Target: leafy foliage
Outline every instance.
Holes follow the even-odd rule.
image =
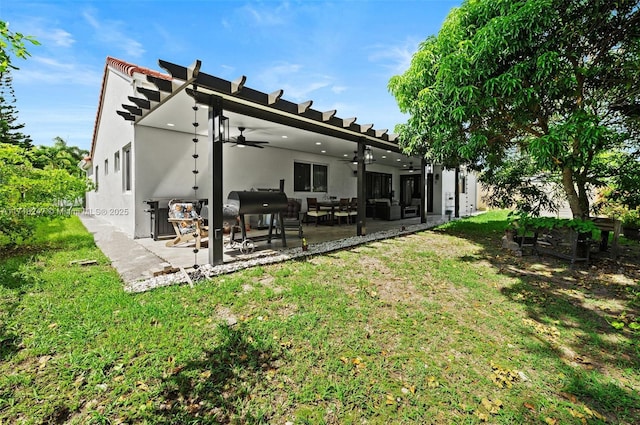
[[[484,170],[479,176],[479,180],[488,195],[486,201],[489,206],[502,209],[511,209],[514,205],[516,210],[529,214],[537,216],[544,210],[549,211],[558,211],[561,187],[558,181],[553,179],[549,174],[540,173],[530,157],[514,152],[500,165]]]
[[[639,61],[640,35],[635,29],[640,25],[640,10],[637,0],[606,1],[602,0],[539,0],[523,1],[501,0],[468,0],[450,13],[437,36],[430,37],[422,43],[409,68],[403,75],[393,77],[388,84],[402,111],[410,113],[408,123],[397,127],[405,150],[451,166],[466,164],[479,169],[495,170],[508,161],[513,150],[530,159],[538,174],[551,176],[562,184],[563,191],[575,217],[587,217],[589,210],[588,190],[599,183],[599,157],[609,151],[638,145],[638,116],[631,112],[639,102],[640,84],[637,74]]]
[[[84,177],[71,174],[66,169],[56,168],[35,168],[29,159],[34,155],[33,151],[9,144],[0,144],[0,245],[14,246],[30,236],[39,219],[69,213],[73,207],[81,206],[84,194],[91,187],[91,183]]]
[[[565,219],[553,217],[542,217],[532,216],[526,213],[518,212],[510,212],[508,218],[509,226],[520,232],[524,232],[533,229],[551,229],[565,227],[572,229],[579,233],[590,233],[598,230],[598,227],[591,221],[578,218],[570,219]]]
[[[0,74],[4,73],[6,69],[11,68],[18,69],[13,65],[11,63],[11,55],[21,59],[26,59],[30,54],[26,48],[27,44],[37,45],[41,44],[36,39],[31,36],[26,36],[21,33],[11,31],[7,22],[0,20]]]

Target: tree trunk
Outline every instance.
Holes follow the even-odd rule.
[[[578,190],[578,200],[580,208],[581,214],[578,218],[585,220],[589,218],[590,204],[586,188],[586,185],[582,178],[579,178],[577,182]],[[576,217],[574,213],[574,218]]]
[[[564,190],[567,196],[567,200],[569,204],[570,208],[572,212],[573,218],[583,218],[584,213],[582,209],[582,203],[574,185],[573,170],[567,166],[562,169],[562,182]]]

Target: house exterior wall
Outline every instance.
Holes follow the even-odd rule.
[[[449,209],[453,217],[455,209],[455,190],[456,184],[460,184],[459,203],[459,216],[467,216],[473,214],[477,209],[478,188],[476,174],[461,169],[459,174],[460,178],[456,183],[455,174],[455,170],[444,169],[440,166],[434,166],[434,174],[440,174],[439,182],[434,182],[434,209],[433,213],[439,215],[445,215]]]
[[[104,93],[109,94],[104,96],[101,115],[97,119],[97,125],[95,149],[92,156],[92,174],[88,177],[98,184],[97,190],[87,192],[86,205],[87,213],[99,216],[129,234],[133,234],[136,209],[134,201],[134,194],[135,182],[132,182],[132,190],[128,191],[123,190],[123,148],[128,145],[133,145],[134,133],[134,126],[120,117],[115,112],[127,95],[133,95],[130,80],[109,69],[105,79]],[[119,153],[120,169],[115,168],[115,152]]]
[[[151,199],[158,200],[165,206],[172,199],[193,200],[194,196],[193,186],[197,181],[197,199],[206,198],[208,184],[207,171],[208,146],[206,137],[199,137],[200,141],[197,145],[197,152],[199,156],[197,163],[197,168],[199,172],[194,181],[194,151],[193,134],[158,129],[137,124],[135,139],[135,182],[136,186],[135,204],[140,208],[136,208],[134,237],[149,237],[151,222],[147,201]]]
[[[211,173],[208,167],[209,141],[207,136],[200,136],[197,146],[198,161],[194,164],[194,152],[193,134],[144,126],[144,123],[135,125],[115,113],[129,96],[139,96],[136,87],[142,85],[149,86],[144,75],[134,73],[132,77],[107,66],[97,121],[91,161],[91,172],[86,174],[97,184],[97,189],[87,193],[87,211],[100,217],[132,237],[150,237],[151,219],[146,201],[152,199],[167,202],[171,199],[206,199],[211,186]],[[357,196],[357,178],[353,171],[357,168],[348,161],[323,155],[270,147],[260,149],[224,144],[223,149],[223,192],[225,196],[232,191],[279,187],[280,180],[284,178],[284,190],[289,197],[301,199],[303,211],[307,210],[306,197],[316,197],[322,199],[328,196],[349,198]],[[327,165],[328,171],[328,192],[299,192],[293,190],[295,162]],[[453,210],[453,197],[456,185],[454,171],[435,166],[433,172],[441,177],[433,182],[434,214],[444,214],[449,207]],[[467,193],[460,193],[460,215],[469,215],[475,210],[477,197],[475,176],[467,175]],[[367,171],[391,174],[396,200],[400,195],[400,176],[408,171],[397,167],[384,166],[374,163],[366,166]],[[129,175],[131,188],[125,188],[125,172],[127,168],[125,150],[130,153]],[[200,171],[194,181],[194,165]],[[193,190],[194,182],[199,187],[196,195]],[[119,168],[116,168],[116,154],[119,158]]]

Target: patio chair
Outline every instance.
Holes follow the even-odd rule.
[[[349,198],[340,198],[339,203],[338,209],[334,213],[334,217],[336,217],[339,225],[341,224],[342,218],[346,218],[347,224],[350,224],[350,216],[351,218],[350,209],[351,208]]]
[[[307,203],[308,209],[306,213],[307,217],[314,217],[316,227],[319,219],[326,217],[331,214],[329,210],[321,209],[317,202],[317,198],[313,197],[307,197]],[[308,219],[307,222],[308,225]]]
[[[301,203],[298,199],[290,198],[288,200],[287,208],[281,212],[281,217],[284,227],[285,231],[288,229],[297,230],[299,239],[303,237],[302,222],[304,214],[301,210]]]
[[[200,249],[203,238],[208,238],[208,227],[203,224],[203,218],[197,214],[193,204],[189,202],[182,202],[178,200],[171,200],[168,205],[168,220],[173,226],[176,236],[174,239],[167,242],[165,246],[170,247],[194,241],[196,249]]]
[[[349,213],[350,217],[357,217],[358,211],[357,212],[358,203],[358,199],[357,197],[353,197],[350,201],[349,207]],[[357,221],[357,218],[352,219]]]

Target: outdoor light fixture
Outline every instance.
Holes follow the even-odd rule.
[[[428,163],[426,169],[428,174],[434,173],[433,172],[433,168],[432,164]]]
[[[365,164],[370,164],[374,162],[374,159],[372,149],[368,146],[367,146],[364,151],[364,160]]]
[[[229,118],[222,115],[220,115],[219,118],[219,133],[220,141],[223,142],[228,142],[229,140]]]

